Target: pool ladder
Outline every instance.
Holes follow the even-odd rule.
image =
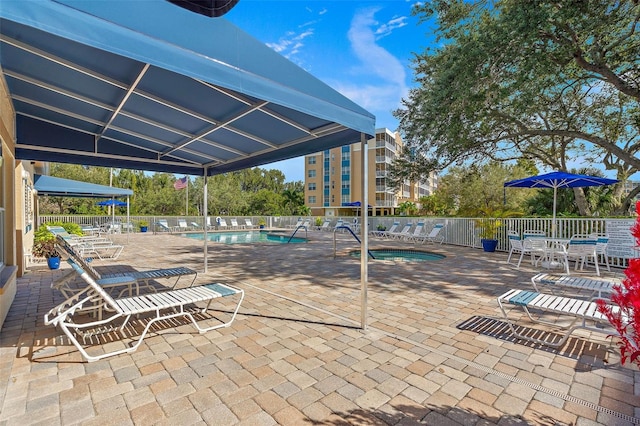
[[[301,225],[297,227],[289,238],[287,242],[288,244],[291,241],[299,229],[303,228],[305,231],[305,242],[308,242],[307,233],[307,227],[303,225]]]
[[[337,247],[336,236],[336,231],[340,229],[344,229],[348,230],[350,234],[354,237],[359,244],[361,244],[361,242],[359,238],[358,237],[349,226],[339,226],[334,229],[333,234],[333,242],[334,254],[334,258],[336,258]],[[376,259],[373,255],[370,250],[367,250],[369,257],[370,255],[372,259]]]

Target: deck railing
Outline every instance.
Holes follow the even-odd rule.
[[[569,238],[574,235],[596,233],[609,235],[607,251],[611,265],[615,267],[626,267],[630,258],[640,257],[640,251],[636,250],[634,240],[630,230],[635,220],[631,218],[557,218],[555,235],[559,238]],[[390,228],[394,221],[400,221],[400,229],[407,223],[416,224],[419,220],[425,222],[424,230],[428,233],[436,223],[444,223],[445,244],[477,248],[481,248],[477,222],[490,219],[434,217],[369,217],[369,229],[374,230],[380,225]],[[549,236],[553,235],[552,218],[502,218],[503,226],[498,228],[498,242],[497,251],[509,251],[507,231],[513,230],[521,235],[528,230],[542,230]],[[302,216],[222,216],[230,225],[230,218],[237,218],[239,224],[243,225],[248,217],[256,227],[261,219],[265,219],[268,228],[292,228]],[[87,225],[103,225],[112,222],[112,216],[54,215],[40,215],[39,223],[54,221],[71,222]],[[177,226],[178,219],[185,219],[190,226],[192,221],[203,226],[203,218],[199,216],[142,216],[136,215],[129,218],[132,232],[139,232],[137,224],[141,219],[150,223],[150,230],[153,230],[153,224],[162,219],[167,220],[169,226]],[[128,217],[116,214],[115,219],[121,223],[126,223]],[[210,216],[211,225],[215,225],[217,216]],[[312,230],[316,217],[311,218]],[[338,218],[334,218],[333,226]],[[353,220],[345,217],[344,220]]]

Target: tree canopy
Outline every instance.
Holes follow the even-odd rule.
[[[511,161],[522,158],[531,160],[538,166],[565,171],[573,164],[602,163],[606,169],[614,170],[622,182],[640,169],[640,37],[638,33],[640,17],[640,2],[630,0],[606,1],[593,0],[537,1],[501,0],[490,1],[434,0],[416,5],[414,12],[423,22],[436,18],[438,45],[414,56],[413,67],[418,87],[411,90],[400,109],[395,111],[405,143],[404,157],[392,167],[392,179],[397,181],[471,161]],[[620,202],[621,184],[613,202],[626,212],[635,192]]]
[[[130,212],[134,215],[201,215],[203,211],[203,195],[204,179],[200,177],[189,177],[188,182],[189,203],[186,202],[187,190],[175,190],[174,184],[177,178],[174,174],[160,173],[146,174],[142,171],[51,163],[51,175],[58,177],[133,190],[134,194],[130,197]],[[304,186],[302,182],[285,182],[285,176],[281,171],[253,168],[210,177],[208,181],[208,215],[300,215],[309,211],[304,204]],[[97,199],[60,197],[40,197],[40,212],[44,214],[105,214],[105,207],[95,205]],[[184,211],[188,204],[188,212]]]

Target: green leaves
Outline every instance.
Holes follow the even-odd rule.
[[[436,18],[440,46],[417,54],[413,62],[415,78],[420,86],[410,91],[401,108],[393,113],[399,119],[401,134],[411,147],[394,166],[394,175],[399,179],[473,161],[511,161],[523,157],[550,168],[565,170],[570,160],[600,162],[617,171],[620,179],[640,170],[640,127],[638,123],[638,104],[640,100],[640,3],[627,1],[527,1],[515,0],[489,1],[435,0],[414,9],[424,22]],[[420,155],[430,161],[420,161]]]

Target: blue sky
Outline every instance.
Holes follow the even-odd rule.
[[[398,124],[391,111],[397,108],[410,87],[414,85],[410,62],[414,53],[421,53],[434,39],[427,24],[418,25],[418,18],[411,15],[411,8],[415,0],[359,1],[355,0],[325,1],[282,0],[278,1],[241,0],[224,17],[375,115],[377,128],[386,127],[395,131]],[[304,163],[302,157],[261,167],[282,169],[288,181],[304,180]]]

